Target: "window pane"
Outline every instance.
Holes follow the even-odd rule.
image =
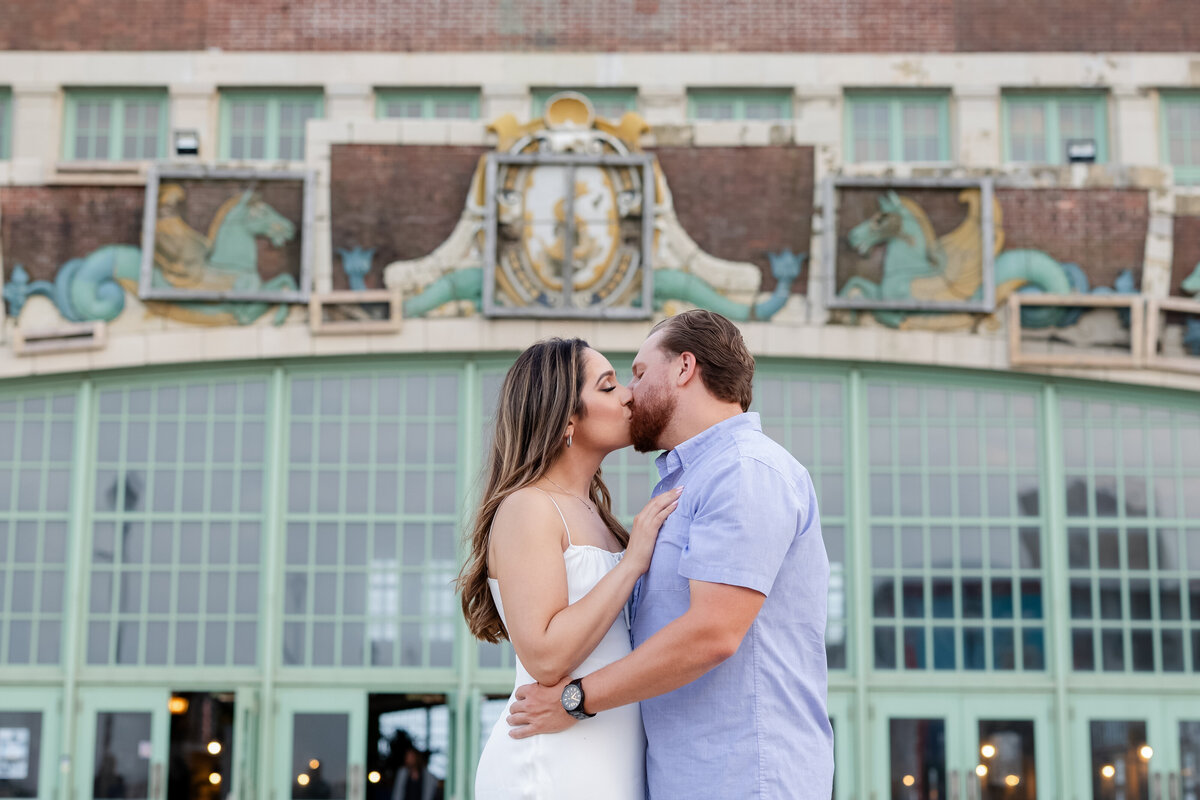
[[[853,149],[855,161],[884,161],[889,160],[890,133],[889,128],[889,106],[886,102],[852,101],[852,112],[854,136]]]
[[[1045,119],[1045,104],[1040,102],[1021,101],[1011,100],[1009,104],[1009,120],[1010,154],[1013,161],[1022,161],[1045,162],[1047,149]]]
[[[904,138],[904,160],[933,161],[940,159],[939,105],[932,103],[906,103],[902,110],[902,122]]]

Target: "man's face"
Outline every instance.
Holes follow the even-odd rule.
[[[658,346],[663,333],[658,332],[646,339],[633,362],[632,377],[628,387],[631,393],[630,409],[631,413],[630,430],[634,448],[639,452],[648,452],[665,448],[660,442],[663,433],[673,417],[677,403],[675,388],[670,380],[671,366],[675,360]]]

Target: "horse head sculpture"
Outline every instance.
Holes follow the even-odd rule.
[[[924,236],[918,221],[908,212],[899,196],[892,190],[878,197],[879,212],[854,227],[847,236],[849,243],[860,255],[865,256],[875,247],[902,237],[909,245],[924,245]]]

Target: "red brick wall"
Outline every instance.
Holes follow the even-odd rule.
[[[333,145],[331,157],[331,199],[335,289],[349,288],[336,248],[375,248],[371,269],[366,278],[367,288],[381,288],[383,268],[392,261],[418,258],[431,252],[449,236],[464,210],[474,170],[486,147],[371,145]]]
[[[1181,284],[1200,263],[1200,216],[1177,216],[1174,220],[1174,239],[1173,266],[1171,282],[1171,295],[1183,295]]]
[[[194,0],[187,2],[144,0],[12,0],[0,5],[0,48],[18,50],[202,50],[208,48],[241,51],[732,51],[811,52],[1134,51],[1184,52],[1200,50],[1200,18],[1193,0],[761,0],[616,0],[600,3],[583,0],[553,2],[476,0],[433,3],[410,0]]]
[[[767,253],[789,248],[795,253],[807,253],[810,239],[813,186],[813,148],[791,146],[743,148],[664,148],[656,150],[670,186],[682,225],[704,250],[724,258],[752,262],[764,268],[764,291],[775,286],[769,273]],[[335,145],[332,150],[331,187],[333,248],[376,248],[366,282],[369,289],[382,285],[382,269],[391,261],[425,256],[445,240],[462,214],[476,164],[486,149],[474,147],[371,145]],[[347,288],[346,278],[335,251],[334,288]],[[805,280],[800,280],[794,290],[802,291]]]
[[[1140,288],[1149,216],[1147,192],[1139,190],[1065,190],[1049,189],[1029,190],[1001,189],[996,192],[1003,211],[1004,244],[1005,250],[1023,248],[1043,250],[1061,262],[1075,262],[1083,268],[1092,286],[1111,285],[1121,270],[1132,268]]]
[[[3,242],[4,270],[6,278],[18,264],[22,265],[33,280],[52,280],[62,264],[72,258],[81,257],[106,244],[141,245],[143,202],[145,190],[141,187],[2,187],[0,191],[0,238]]]
[[[809,252],[814,184],[812,147],[772,146],[768,147],[692,148],[659,148],[654,150],[666,177],[681,225],[704,251],[725,259],[754,262],[764,270],[762,289],[769,292],[776,285],[769,269],[768,253],[789,249],[796,254]],[[793,286],[793,293],[803,293],[811,264],[806,263],[801,278]]]

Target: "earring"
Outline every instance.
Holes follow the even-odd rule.
[[[566,445],[569,449],[572,445],[572,435],[568,435],[566,441]]]

